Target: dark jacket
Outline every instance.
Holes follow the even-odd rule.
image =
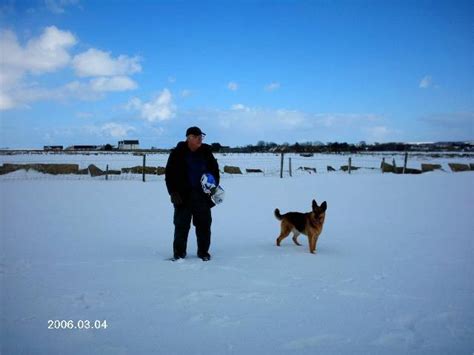
[[[188,168],[186,160],[186,156],[190,151],[188,147],[187,142],[183,141],[178,143],[176,147],[171,152],[166,166],[165,179],[167,188],[170,195],[175,192],[179,193],[184,202],[188,200],[191,194],[192,187],[188,175]],[[211,150],[211,146],[203,143],[195,153],[200,155],[205,163],[207,171],[206,172],[211,173],[215,179],[218,186],[220,179],[219,169],[217,161],[213,155]],[[209,196],[210,205],[214,205],[213,204]]]

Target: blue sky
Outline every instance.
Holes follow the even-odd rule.
[[[141,147],[171,147],[184,138],[185,127],[198,124],[207,134],[206,141],[232,146],[254,144],[261,140],[271,142],[366,142],[474,140],[474,1],[114,1],[51,0],[41,1],[15,1],[1,0],[0,8],[0,148],[41,147],[45,145],[114,144],[123,139],[139,139]]]

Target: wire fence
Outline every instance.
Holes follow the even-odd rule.
[[[450,154],[416,153],[411,154],[399,153],[339,154],[298,154],[254,153],[250,154],[240,153],[232,153],[224,154],[218,153],[214,155],[218,161],[223,178],[232,178],[254,176],[274,176],[289,177],[302,175],[331,174],[378,174],[382,173],[381,165],[383,160],[386,164],[413,169],[421,170],[421,164],[432,164],[438,166],[439,171],[451,172],[450,163],[464,164],[472,171],[474,164],[474,154],[462,154],[454,155]],[[164,180],[163,172],[169,156],[167,153],[152,153],[142,154],[132,153],[98,152],[70,154],[50,153],[36,153],[0,155],[0,170],[0,180],[103,180],[160,181]],[[38,164],[77,164],[78,173],[46,173],[34,166]],[[9,172],[5,167],[11,165],[21,165],[22,167]],[[240,174],[229,173],[228,166],[240,169]],[[98,175],[94,177],[92,165],[97,169]]]

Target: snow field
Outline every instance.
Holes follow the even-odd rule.
[[[223,178],[226,201],[213,209],[212,261],[204,263],[195,257],[196,244],[193,228],[188,243],[188,259],[175,263],[165,260],[172,255],[172,208],[163,181],[144,183],[136,181],[0,181],[1,204],[1,234],[0,271],[2,295],[1,334],[2,354],[151,354],[304,354],[327,353],[376,354],[471,353],[474,349],[474,253],[472,206],[474,199],[473,173],[448,174],[428,173],[417,176],[403,176],[387,174],[298,176],[291,179],[269,177]],[[284,213],[290,211],[309,212],[312,198],[328,203],[326,222],[315,256],[309,253],[306,236],[300,235],[301,246],[297,246],[287,237],[279,248],[274,245],[280,227],[272,212],[277,207]],[[108,328],[93,330],[47,329],[48,320],[107,320]]]

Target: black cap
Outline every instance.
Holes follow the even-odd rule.
[[[194,127],[189,127],[186,131],[186,136],[190,135],[194,135],[197,136],[201,135],[205,136],[206,134],[204,132],[203,133],[199,127],[193,126]]]

